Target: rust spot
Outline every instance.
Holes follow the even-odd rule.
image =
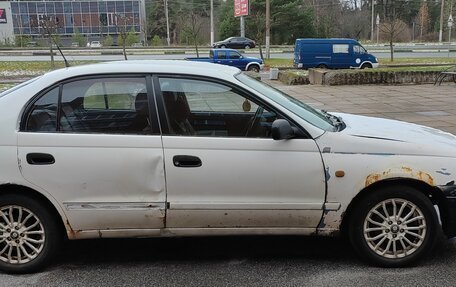
[[[77,232],[73,230],[73,229],[68,220],[68,218],[65,222],[65,224],[68,228],[66,229],[69,229],[68,233],[68,237],[71,238],[75,238],[76,236],[76,234]]]
[[[412,173],[412,169],[409,167],[407,167],[403,166],[402,169],[404,172]]]
[[[432,176],[427,173],[422,171],[414,172],[412,168],[403,166],[404,167],[401,167],[401,172],[409,174],[411,178],[417,179],[426,183],[432,186],[434,186],[434,181],[432,177]],[[381,173],[371,174],[366,177],[365,186],[368,186],[387,177],[391,172],[391,168]]]
[[[420,171],[417,173],[418,179],[419,179],[427,183],[432,186],[434,186],[434,181],[432,177],[428,174],[424,172]]]
[[[379,174],[372,174],[368,176],[367,177],[365,182],[365,186],[368,186],[380,180],[381,179],[381,175]]]

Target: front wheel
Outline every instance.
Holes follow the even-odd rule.
[[[372,65],[368,63],[364,63],[361,67],[361,69],[372,68]]]
[[[256,72],[258,73],[260,70],[259,66],[255,65],[250,65],[252,66],[249,66],[247,70],[249,71]]]
[[[23,195],[19,195],[7,194],[0,197],[0,270],[9,273],[28,273],[36,271],[46,266],[52,258],[60,245],[62,238],[59,227],[56,220],[48,210],[38,201]]]
[[[424,257],[432,248],[437,237],[438,223],[436,212],[429,199],[419,191],[413,188],[405,186],[390,186],[376,191],[360,200],[351,216],[349,228],[349,236],[353,247],[361,257],[376,265],[386,267],[400,267],[412,264]]]

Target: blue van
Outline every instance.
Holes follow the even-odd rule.
[[[378,60],[375,56],[368,54],[365,48],[357,41],[353,39],[321,39],[305,38],[305,39],[296,39],[294,54],[294,66],[297,68],[309,69],[307,68],[329,68],[333,69],[356,68],[374,68],[378,67]]]

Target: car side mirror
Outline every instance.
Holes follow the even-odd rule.
[[[272,138],[275,140],[291,139],[291,138],[295,137],[295,132],[291,125],[287,120],[283,119],[276,119],[272,124]]]

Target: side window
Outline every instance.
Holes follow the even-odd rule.
[[[120,134],[146,134],[151,132],[149,112],[149,106],[147,96],[146,83],[144,78],[101,78],[97,79],[80,80],[69,83],[63,85],[61,105],[60,122],[60,131],[64,132],[79,133],[97,133]]]
[[[349,52],[349,45],[347,44],[334,44],[333,47],[333,53],[339,53],[348,54]]]
[[[230,51],[229,54],[229,58],[232,59],[240,59],[240,54],[234,51]]]
[[[218,137],[249,137],[270,138],[272,122],[277,118],[276,114],[257,104],[232,88],[221,84],[200,80],[181,79],[171,78],[160,78],[159,81],[166,109],[168,125],[170,128],[169,134],[174,135]]]
[[[57,124],[57,112],[59,92],[59,88],[56,87],[46,93],[37,100],[33,105],[27,118],[25,130],[32,132],[56,132]]]
[[[218,59],[227,59],[227,56],[226,51],[218,51]]]
[[[353,49],[354,53],[359,54],[360,52],[360,46],[355,45],[354,47],[353,45]]]

